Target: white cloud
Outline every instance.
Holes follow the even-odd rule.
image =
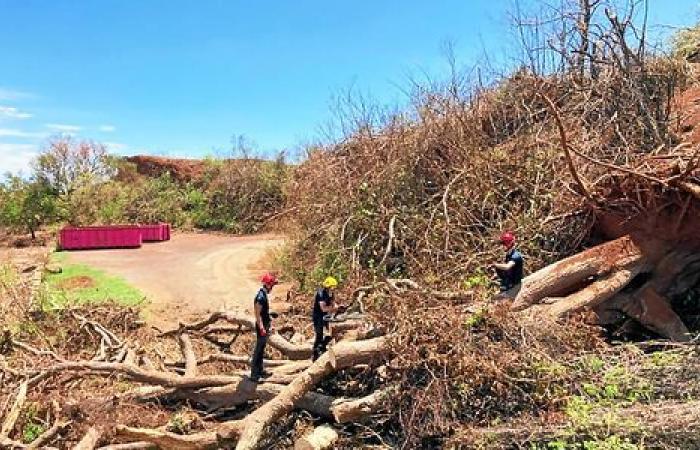
[[[14,107],[6,106],[0,106],[0,116],[2,116],[13,119],[27,119],[32,117],[32,114],[27,113],[21,111]]]
[[[116,131],[116,127],[112,125],[102,125],[99,127],[99,131],[104,132],[112,132]]]
[[[7,100],[12,101],[20,99],[27,99],[37,97],[33,94],[28,92],[12,89],[4,88],[0,87],[0,100]]]
[[[0,142],[0,175],[4,175],[8,171],[15,174],[21,171],[26,173],[30,168],[30,162],[35,158],[38,153],[38,148],[36,145],[28,144],[4,143]]]
[[[46,133],[34,132],[28,132],[16,129],[0,128],[0,137],[4,137],[27,138],[42,138],[47,136]]]
[[[61,124],[55,124],[51,123],[53,124],[46,124],[45,126],[50,129],[54,131],[62,132],[67,133],[76,133],[80,131],[81,127],[80,126]]]

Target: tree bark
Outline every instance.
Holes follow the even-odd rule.
[[[676,341],[688,341],[690,336],[687,328],[680,318],[672,309],[668,301],[660,295],[648,284],[633,294],[623,294],[619,295],[605,307],[609,310],[617,310],[630,317],[636,320],[647,328],[666,338]]]
[[[513,304],[512,308],[516,310],[523,309],[547,297],[563,297],[583,286],[592,277],[601,278],[625,268],[644,266],[648,260],[630,236],[620,238],[592,248],[550,265],[534,273],[523,280],[522,287]]]
[[[191,341],[189,337],[186,333],[182,333],[178,335],[178,339],[181,349],[185,363],[185,370],[184,377],[193,377],[197,375],[197,361]]]
[[[182,377],[171,373],[149,370],[145,370],[137,366],[121,363],[113,363],[90,361],[78,361],[61,363],[47,369],[39,376],[43,379],[52,374],[70,371],[79,371],[84,370],[99,373],[111,374],[116,372],[124,375],[135,381],[161,386],[185,389],[192,389],[209,387],[214,386],[222,386],[239,382],[242,377],[219,375],[204,375],[193,377]]]
[[[627,269],[621,269],[594,282],[585,288],[571,295],[552,304],[547,312],[554,317],[560,318],[572,313],[587,309],[593,308],[602,303],[610,299],[623,289],[632,279],[640,273],[643,267],[640,263]]]

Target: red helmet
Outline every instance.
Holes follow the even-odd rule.
[[[500,239],[501,243],[507,246],[511,246],[515,241],[515,236],[512,232],[508,231],[506,231],[501,235]]]
[[[271,273],[267,273],[262,277],[261,282],[266,285],[274,285],[278,283],[278,281],[276,277]]]

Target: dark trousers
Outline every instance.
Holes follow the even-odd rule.
[[[327,325],[323,324],[314,323],[315,340],[313,346],[313,355],[312,360],[314,361],[319,358],[321,354],[322,354],[327,350],[327,346],[331,339],[330,336],[324,338],[324,331],[329,328]]]
[[[496,272],[499,278],[500,292],[505,292],[512,288],[514,284],[512,282],[509,275],[510,275],[508,271],[504,271],[496,268]]]
[[[251,378],[259,378],[263,375],[263,371],[264,351],[268,340],[268,336],[261,336],[259,331],[256,329],[256,335],[257,337],[255,347],[251,364]]]

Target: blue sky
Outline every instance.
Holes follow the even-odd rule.
[[[485,48],[495,61],[505,62],[512,43],[506,12],[515,0],[468,1],[464,0],[345,1],[131,0],[0,0],[0,172],[22,170],[51,134],[68,133],[105,142],[117,154],[139,153],[199,157],[209,154],[223,154],[230,148],[232,135],[245,134],[263,154],[297,146],[318,136],[320,127],[330,119],[332,95],[351,86],[382,103],[393,104],[402,101],[401,88],[409,75],[425,71],[438,75],[447,69],[442,50],[445,41],[452,41],[460,64],[471,65],[479,60]],[[682,26],[694,23],[700,11],[697,0],[651,1],[651,23]]]

